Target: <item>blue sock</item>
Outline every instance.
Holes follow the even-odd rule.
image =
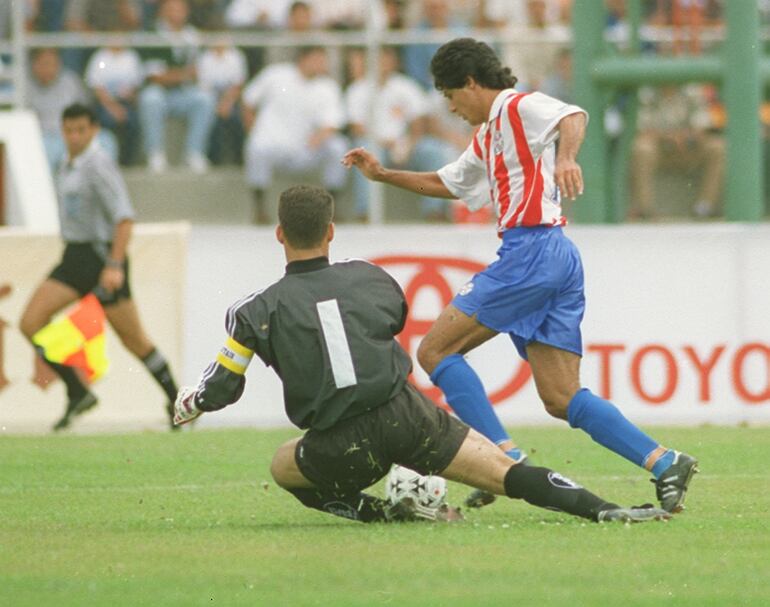
[[[634,425],[611,403],[593,394],[589,390],[584,388],[577,392],[569,403],[567,413],[570,426],[574,428],[579,428],[589,434],[593,440],[639,466],[643,468],[646,458],[660,445]]]
[[[653,466],[651,470],[653,475],[656,479],[660,477],[663,472],[664,472],[673,464],[675,456],[675,452],[669,448],[656,462]]]
[[[528,456],[518,447],[511,448],[513,449],[505,451],[506,455],[516,462],[519,463]]]
[[[444,358],[430,375],[430,380],[442,390],[448,403],[460,419],[496,444],[511,440],[494,411],[478,376],[465,360],[461,354],[453,354]]]

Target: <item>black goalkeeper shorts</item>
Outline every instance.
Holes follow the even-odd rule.
[[[321,431],[309,430],[298,443],[295,452],[295,460],[302,474],[319,488],[343,494],[356,493],[380,480],[387,474],[392,464],[399,464],[423,474],[436,474],[441,472],[451,463],[468,433],[469,427],[437,406],[408,382],[402,391],[385,404],[360,415],[343,420],[331,428]]]
[[[73,288],[83,297],[98,287],[100,274],[105,266],[105,261],[110,247],[109,243],[70,243],[66,244],[61,262],[49,273],[49,278],[56,280]],[[110,294],[96,292],[102,305],[110,305],[124,299],[131,299],[131,292],[129,278],[129,264],[127,258],[123,264],[124,275],[125,279],[121,288]]]

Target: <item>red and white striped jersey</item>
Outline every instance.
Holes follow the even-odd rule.
[[[568,104],[538,92],[520,93],[512,89],[505,89],[495,98],[487,122],[479,127],[467,149],[456,161],[445,166],[438,171],[438,175],[450,192],[474,210],[492,202],[495,208],[499,233],[521,226],[561,226],[567,222],[561,213],[560,193],[554,182],[555,144],[559,134],[557,126],[561,119],[570,114],[587,112],[577,106]]]

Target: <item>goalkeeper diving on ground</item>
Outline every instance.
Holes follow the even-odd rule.
[[[403,329],[408,308],[400,285],[382,269],[361,259],[329,263],[329,247],[334,236],[333,197],[323,189],[297,185],[280,194],[276,238],[283,246],[287,262],[285,276],[268,288],[252,293],[232,305],[226,313],[226,343],[214,362],[205,370],[197,387],[181,389],[175,403],[175,423],[183,424],[237,401],[244,391],[246,369],[255,354],[278,374],[283,384],[285,407],[289,419],[307,433],[278,447],[270,469],[276,482],[308,507],[362,522],[413,520],[420,515],[411,503],[392,503],[362,491],[384,477],[395,462],[423,474],[436,474],[483,490],[596,521],[645,521],[670,518],[669,512],[650,506],[626,508],[597,496],[567,478],[547,468],[515,463],[489,440],[427,399],[407,380],[412,368],[411,359],[394,337]],[[441,521],[461,518],[457,511],[447,507],[430,517]]]

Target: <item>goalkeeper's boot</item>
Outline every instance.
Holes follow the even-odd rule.
[[[97,404],[98,400],[94,394],[90,392],[86,392],[80,399],[69,401],[64,416],[52,427],[55,432],[66,428],[70,425],[72,418],[82,414],[94,407]]]
[[[675,451],[675,456],[672,465],[656,479],[650,479],[655,484],[657,497],[663,509],[670,513],[677,513],[684,509],[684,502],[689,484],[693,475],[698,471],[698,461],[687,454]]]
[[[497,496],[494,494],[480,489],[476,489],[469,494],[464,503],[465,507],[470,508],[480,508],[488,505],[494,502]],[[513,460],[516,465],[528,465],[528,458],[526,454],[523,454],[519,459]]]
[[[432,508],[420,505],[412,497],[404,497],[397,502],[389,506],[386,512],[386,517],[389,522],[425,521],[454,522],[465,520],[460,511],[460,510],[447,504],[443,504],[437,508]]]
[[[662,509],[656,508],[651,504],[645,504],[641,506],[628,508],[617,507],[599,512],[597,516],[597,522],[616,522],[631,523],[644,522],[656,520],[669,520],[672,515],[668,512]]]

